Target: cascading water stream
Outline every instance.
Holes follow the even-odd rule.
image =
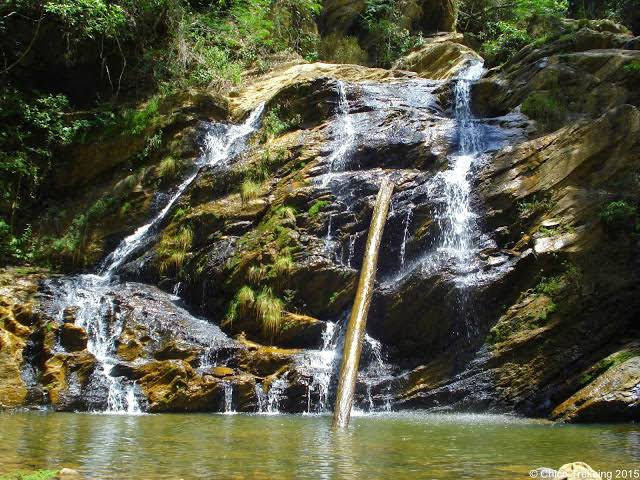
[[[243,124],[230,126],[225,135],[207,135],[205,142],[205,153],[196,166],[196,171],[181,183],[160,212],[148,223],[138,228],[134,233],[123,239],[115,250],[107,256],[99,270],[101,274],[111,275],[126,261],[133,252],[144,246],[148,239],[149,233],[164,219],[171,208],[198,175],[201,167],[206,166],[214,166],[227,158],[229,154],[238,143],[243,143],[248,136],[255,131],[264,108],[264,104],[260,104],[249,116]]]
[[[229,126],[221,131],[209,131],[205,140],[204,152],[195,165],[195,171],[181,183],[158,214],[149,222],[121,241],[117,248],[106,257],[99,269],[99,274],[88,274],[71,277],[66,280],[62,288],[63,293],[56,303],[59,320],[63,323],[66,309],[70,307],[75,309],[75,323],[87,331],[88,338],[87,349],[96,359],[99,366],[95,373],[107,386],[106,412],[134,414],[142,411],[136,397],[134,382],[120,377],[115,377],[110,374],[118,361],[115,353],[117,340],[122,332],[123,320],[107,294],[113,282],[117,281],[116,272],[134,253],[149,245],[155,231],[170,211],[172,207],[184,192],[194,181],[203,167],[216,165],[227,159],[244,147],[245,141],[258,127],[261,114],[264,108],[262,103],[249,116],[243,124]],[[225,387],[225,402],[232,400]]]
[[[333,128],[336,147],[333,150],[327,162],[329,166],[329,172],[322,177],[322,186],[326,186],[331,182],[334,172],[343,171],[347,165],[349,154],[353,146],[355,139],[355,131],[352,119],[349,113],[349,105],[344,82],[338,80],[338,91],[339,95],[338,104],[338,119]]]
[[[471,207],[470,198],[471,189],[470,176],[474,163],[482,154],[481,135],[478,124],[473,117],[471,109],[471,86],[473,82],[481,78],[484,73],[484,68],[481,61],[473,64],[461,73],[454,86],[454,112],[457,123],[458,145],[458,152],[452,156],[450,169],[438,175],[437,180],[441,183],[444,200],[444,209],[439,219],[443,236],[440,249],[450,257],[454,259],[455,269],[462,274],[469,272],[472,268],[474,223],[475,217]]]

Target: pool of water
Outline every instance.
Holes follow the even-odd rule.
[[[356,416],[346,431],[332,431],[329,416],[179,414],[128,416],[66,413],[24,412],[0,414],[0,473],[21,469],[58,468],[63,466],[77,469],[90,479],[210,479],[225,478],[280,479],[308,478],[313,479],[428,479],[449,480],[465,478],[499,480],[526,478],[528,470],[543,466],[556,468],[565,463],[581,460],[601,471],[640,467],[640,424],[582,426],[561,425],[494,415],[443,415],[414,412]]]

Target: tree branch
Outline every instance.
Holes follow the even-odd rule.
[[[21,62],[31,50],[38,36],[41,24],[44,17],[44,11],[38,20],[34,34],[29,44],[25,50],[20,56],[20,57],[2,71],[2,75],[7,73]]]

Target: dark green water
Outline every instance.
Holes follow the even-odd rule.
[[[316,479],[352,478],[365,479],[508,479],[527,478],[529,469],[542,466],[557,468],[564,463],[581,460],[602,471],[640,467],[640,425],[613,425],[579,426],[555,425],[500,416],[472,415],[433,415],[421,413],[403,413],[355,417],[347,432],[333,432],[330,427],[331,418],[327,416],[191,415],[161,415],[127,416],[30,412],[0,415],[0,472],[5,473],[18,469],[57,468],[64,466],[77,469],[90,478],[109,479],[211,479],[216,478],[287,479],[301,478]]]

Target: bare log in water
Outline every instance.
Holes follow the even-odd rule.
[[[373,292],[377,268],[378,253],[394,187],[393,183],[387,179],[383,179],[377,196],[367,240],[359,283],[346,334],[333,419],[333,427],[346,427],[349,422],[361,352],[362,344],[365,334],[367,318]]]

